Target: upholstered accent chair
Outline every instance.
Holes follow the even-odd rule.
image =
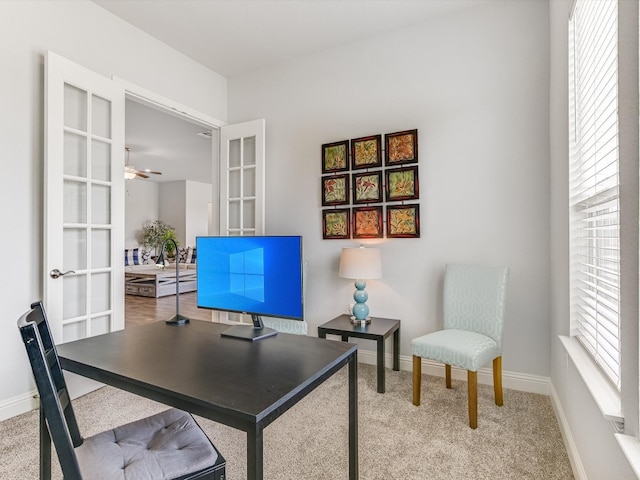
[[[445,364],[445,379],[447,388],[451,388],[451,365],[462,368],[468,371],[468,400],[469,424],[472,429],[477,428],[477,370],[493,360],[493,372],[495,403],[499,406],[503,405],[502,383],[502,347],[506,294],[509,271],[507,267],[483,267],[448,264],[446,268],[444,284],[443,312],[444,316],[444,330],[438,331],[413,339],[411,343],[411,349],[413,357],[413,405],[420,406],[421,368],[423,358]]]
[[[191,479],[224,480],[226,465],[225,460],[189,413],[173,408],[152,416],[85,438],[81,436],[42,304],[38,302],[31,305],[31,309],[19,318],[18,324],[36,382],[45,419],[58,456],[65,480],[108,480],[116,479],[139,480],[184,480]]]

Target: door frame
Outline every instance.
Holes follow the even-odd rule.
[[[212,175],[211,182],[213,192],[209,209],[212,215],[209,221],[209,235],[219,235],[220,197],[219,193],[220,173],[220,129],[228,124],[215,117],[206,114],[133,83],[116,76],[110,78],[124,87],[125,99],[129,99],[158,110],[175,117],[185,120],[192,120],[212,128],[213,134],[211,148]],[[220,321],[216,312],[212,311],[212,321]]]
[[[221,177],[220,160],[222,144],[221,139],[221,129],[229,124],[215,117],[206,114],[168,98],[114,75],[110,78],[124,87],[125,99],[133,100],[145,105],[181,119],[192,120],[210,127],[217,133],[216,138],[212,138],[212,150],[211,154],[212,164],[212,173],[211,184],[217,188],[218,195],[212,194],[210,209],[211,215],[209,226],[209,235],[220,235],[220,227],[221,198],[219,189]],[[213,322],[234,323],[245,323],[229,321],[227,313],[211,310],[211,317]],[[260,230],[264,231],[264,221],[261,221]],[[264,123],[263,125],[263,149],[264,147]],[[263,172],[263,182],[265,177],[265,172]]]

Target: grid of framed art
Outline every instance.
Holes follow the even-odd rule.
[[[323,239],[398,238],[420,238],[420,216],[419,203],[414,201],[419,199],[418,154],[418,131],[415,129],[384,134],[384,149],[381,134],[329,143],[322,145],[322,174],[321,178],[322,212]]]

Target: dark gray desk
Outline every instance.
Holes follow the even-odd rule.
[[[263,479],[263,429],[345,365],[349,364],[349,480],[358,479],[357,376],[357,346],[310,337],[280,333],[276,336],[253,342],[219,336],[228,325],[193,320],[185,326],[174,326],[156,322],[57,346],[61,364],[64,369],[247,432],[247,479]]]
[[[351,323],[349,315],[340,315],[332,320],[323,324],[318,327],[318,336],[325,339],[327,334],[340,335],[343,342],[347,341],[349,337],[367,339],[376,341],[377,347],[377,393],[385,393],[385,340],[393,333],[393,371],[399,371],[399,338],[400,320],[383,318],[372,317],[371,322],[366,325],[359,325]]]

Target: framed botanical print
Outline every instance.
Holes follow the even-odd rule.
[[[345,171],[349,170],[349,163],[348,159],[349,149],[349,141],[347,140],[325,144],[322,145],[322,173],[329,173]]]
[[[419,204],[412,204],[408,205],[386,206],[387,224],[387,238],[420,238],[420,225]]]
[[[342,175],[335,175],[321,178],[322,186],[322,206],[340,205],[349,204],[349,174],[344,174]]]
[[[353,174],[352,183],[353,181],[353,203],[356,204],[382,202],[382,171],[372,172]]]
[[[407,167],[385,170],[385,196],[387,202],[415,199],[419,199],[419,191],[418,166]]]
[[[322,219],[323,239],[346,239],[350,238],[350,209],[346,208],[341,209],[328,209],[322,211]]]
[[[385,166],[392,166],[410,163],[418,163],[418,131],[415,129],[405,131],[387,134],[385,136]]]
[[[353,238],[379,238],[383,237],[383,206],[377,206],[373,207],[353,207]]]
[[[382,166],[381,149],[382,151],[381,139],[381,135],[375,135],[373,136],[363,137],[351,140],[351,148],[352,170],[378,167]]]

